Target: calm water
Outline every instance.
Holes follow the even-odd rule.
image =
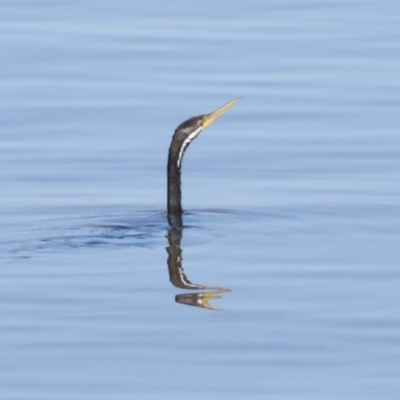
[[[277,1],[169,2],[43,1],[3,0],[0,4],[0,191],[0,347],[0,399],[9,399],[241,399],[399,399],[400,386],[400,6],[394,1]],[[168,230],[165,212],[167,151],[174,128],[187,117],[209,112],[239,95],[243,100],[192,144],[183,163],[183,189],[186,226],[182,234]]]

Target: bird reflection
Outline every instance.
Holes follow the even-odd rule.
[[[230,291],[230,289],[219,287],[214,287],[196,284],[190,282],[183,270],[182,263],[182,251],[181,247],[182,233],[181,229],[172,227],[167,234],[169,245],[167,248],[168,258],[168,268],[170,280],[173,285],[182,289],[197,290],[201,290],[201,292],[179,294],[175,296],[175,301],[178,303],[213,310],[218,310],[214,307],[210,304],[210,300],[215,300],[221,298],[221,294]]]
[[[182,263],[182,255],[181,244],[183,224],[183,211],[181,201],[181,170],[183,157],[189,145],[202,131],[213,123],[235,105],[240,99],[236,98],[211,113],[190,118],[179,125],[176,129],[172,138],[168,154],[167,173],[167,196],[168,222],[171,227],[168,234],[169,247],[167,247],[168,257],[168,264],[170,280],[173,285],[181,289],[202,290],[202,292],[181,294],[175,297],[175,301],[179,303],[208,309],[215,310],[210,304],[211,300],[219,299],[221,293],[229,291],[229,289],[213,287],[195,284],[189,281],[183,270]]]

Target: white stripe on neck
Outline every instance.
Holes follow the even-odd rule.
[[[192,140],[198,136],[204,127],[200,126],[187,137],[184,141],[180,150],[178,159],[177,163],[178,169],[179,167],[180,169],[183,156],[185,150]]]

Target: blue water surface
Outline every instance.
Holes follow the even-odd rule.
[[[143,399],[398,399],[400,390],[400,5],[392,1],[260,1],[140,2],[3,0],[0,4],[0,280],[0,399]],[[183,163],[184,230],[171,233],[166,220],[166,167],[168,147],[175,127],[189,117],[209,112],[240,95],[241,102],[192,142]]]

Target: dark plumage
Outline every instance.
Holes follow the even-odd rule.
[[[235,99],[209,114],[193,117],[183,122],[177,127],[173,136],[169,150],[168,163],[168,221],[171,226],[179,228],[183,226],[182,215],[183,212],[181,202],[181,167],[184,154],[191,141],[197,137],[201,132],[239,101],[239,99]]]

